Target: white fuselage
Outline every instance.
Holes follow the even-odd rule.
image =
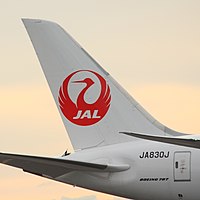
[[[80,172],[73,172],[67,175],[58,178],[57,180],[74,185],[123,197],[128,198],[142,200],[156,200],[160,199],[165,200],[199,200],[200,194],[200,169],[200,150],[198,149],[191,148],[143,140],[136,140],[138,141],[107,146],[94,149],[90,149],[78,152],[71,155],[67,158],[102,163],[129,164],[130,168],[127,170],[122,172],[108,173],[109,172],[102,173],[86,172],[88,171]]]

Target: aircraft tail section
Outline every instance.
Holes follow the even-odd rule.
[[[138,132],[157,135],[178,135],[180,134],[162,125],[146,112],[109,74],[67,33],[61,27],[55,23],[43,20],[27,19],[22,19],[32,42],[45,75],[57,106],[72,143],[75,150],[95,147],[130,141],[134,138],[118,133],[123,131]]]

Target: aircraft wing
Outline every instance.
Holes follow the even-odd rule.
[[[73,171],[79,171],[100,172],[117,172],[127,170],[129,167],[129,165],[119,165],[101,164],[89,162],[85,162],[74,160],[67,159],[63,157],[58,158],[42,157],[34,156],[22,155],[14,154],[0,153],[0,163],[4,164],[23,169],[23,171],[44,177],[53,179]]]
[[[138,133],[128,132],[120,132],[120,133],[128,135],[133,137],[149,140],[153,141],[166,143],[171,144],[182,146],[194,148],[200,149],[200,140],[196,139],[177,138],[173,137],[167,137],[155,136],[142,134]]]

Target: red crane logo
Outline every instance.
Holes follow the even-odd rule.
[[[63,114],[68,120],[77,125],[86,126],[92,125],[98,122],[104,117],[108,110],[110,106],[111,99],[110,88],[106,81],[102,76],[97,73],[93,71],[87,70],[80,70],[74,72],[67,77],[63,82],[61,86],[59,91],[59,95],[58,99],[60,108]],[[87,77],[83,79],[78,78],[78,80],[73,81],[75,75],[80,74],[86,75],[88,73],[96,77],[96,80],[98,80],[101,86],[99,95],[95,102],[89,102],[89,103],[85,100],[86,98],[86,92],[90,96],[92,97],[93,93],[92,95],[90,88],[96,84],[95,80],[89,77]],[[78,95],[76,102],[73,101],[70,96],[69,91],[70,89],[69,84],[73,84],[73,88],[75,85],[75,91],[77,85],[80,84],[84,85],[84,86]],[[81,76],[77,76],[75,77],[79,77]]]

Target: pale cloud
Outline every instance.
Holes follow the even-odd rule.
[[[61,155],[67,149],[72,152],[72,148],[58,111],[55,104],[52,96],[48,88],[44,86],[22,86],[8,87],[10,86],[2,87],[1,85],[0,89],[1,93],[1,97],[0,110],[1,131],[0,135],[5,139],[0,141],[1,151],[14,152],[21,152],[27,154],[54,155]],[[35,144],[37,143],[37,149]]]
[[[183,84],[184,85],[178,84],[150,84],[148,85],[137,85],[133,90],[133,87],[129,87],[129,90],[139,103],[153,116],[159,121],[165,125],[173,129],[186,133],[200,133],[199,118],[200,120],[200,105],[199,107],[200,99],[200,86],[187,85]]]

